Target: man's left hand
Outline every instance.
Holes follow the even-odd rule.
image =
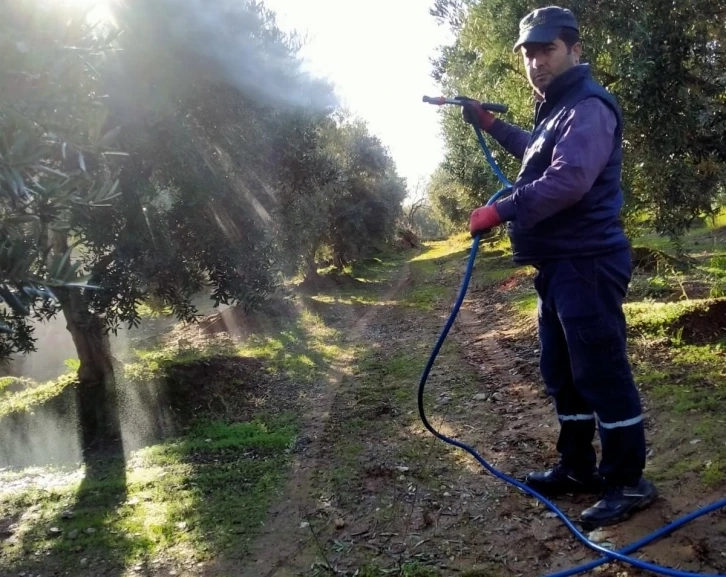
[[[470,232],[472,236],[476,236],[478,234],[484,235],[491,231],[493,227],[500,225],[502,221],[496,208],[496,205],[491,205],[478,208],[473,211],[470,218]]]

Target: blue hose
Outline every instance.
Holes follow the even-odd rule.
[[[694,520],[713,511],[726,507],[726,499],[711,504],[673,522],[632,544],[618,551],[612,551],[589,540],[570,520],[566,515],[544,496],[517,480],[499,471],[491,465],[471,446],[446,436],[435,429],[427,419],[424,408],[424,390],[431,370],[463,303],[471,278],[481,236],[477,234],[473,240],[464,278],[457,298],[451,313],[438,339],[422,375],[418,390],[418,407],[421,420],[427,430],[442,441],[464,450],[474,457],[490,474],[512,485],[541,502],[557,516],[581,543],[604,556],[599,559],[571,569],[552,574],[546,577],[567,577],[584,573],[608,562],[618,561],[657,574],[678,577],[726,577],[721,575],[694,573],[663,567],[628,556],[649,544],[664,537]],[[511,185],[495,162],[480,130],[475,126],[475,131],[480,145],[484,154],[498,178],[506,187],[491,197],[486,205],[491,205],[511,190]]]

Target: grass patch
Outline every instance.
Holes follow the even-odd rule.
[[[419,270],[427,272],[433,270],[426,263],[439,260],[448,259],[455,255],[460,256],[468,252],[471,247],[472,242],[469,235],[463,233],[442,241],[438,241],[424,244],[425,249],[422,253],[411,259],[411,263],[418,266]]]
[[[704,485],[710,488],[716,488],[722,485],[726,479],[726,458],[723,456],[716,462],[711,461],[707,462],[701,475]]]
[[[404,304],[422,311],[432,311],[441,306],[444,300],[453,302],[458,287],[462,281],[471,248],[471,237],[464,233],[443,241],[433,242],[426,245],[426,250],[411,260],[414,284],[403,299]],[[512,265],[511,253],[505,240],[495,240],[482,245],[478,253],[470,285],[472,289],[479,289],[505,281],[517,273],[521,269]]]
[[[408,292],[402,300],[403,304],[417,309],[423,311],[433,311],[441,301],[448,296],[452,299],[451,291],[447,287],[431,284],[427,285],[417,286]]]
[[[519,269],[512,267],[498,268],[482,266],[476,269],[476,273],[472,277],[473,282],[480,285],[490,285],[503,282],[516,274]]]
[[[321,317],[305,310],[295,322],[289,322],[276,333],[252,336],[245,345],[238,349],[237,353],[243,356],[250,356],[265,361],[273,371],[283,373],[291,377],[308,382],[316,378],[320,371],[327,369],[331,362],[341,357],[345,352],[339,344],[340,333],[325,324]]]
[[[626,317],[631,331],[640,333],[642,337],[657,339],[668,339],[673,345],[717,343],[724,340],[726,336],[726,302],[722,299],[696,299],[678,302],[659,302],[650,299],[639,302],[626,303],[625,308]]]
[[[233,356],[237,354],[237,347],[231,339],[224,337],[206,339],[193,343],[172,345],[151,350],[139,350],[134,352],[137,360],[127,363],[124,367],[125,377],[131,381],[144,382],[150,381],[166,372],[173,367],[187,365],[215,357]]]
[[[536,316],[538,309],[538,297],[536,293],[532,292],[528,292],[517,295],[512,301],[512,305],[515,311],[521,315],[529,317]]]
[[[361,287],[365,290],[369,290],[375,286],[390,280],[405,259],[404,255],[397,253],[381,253],[376,256],[369,257],[345,266],[341,270],[332,265],[324,268],[318,269],[318,275],[332,279],[342,279],[346,278],[370,285],[369,287]],[[298,283],[302,281],[302,278],[297,278],[292,283]]]
[[[405,257],[402,255],[394,253],[382,253],[377,256],[357,261],[348,267],[347,271],[354,279],[367,283],[381,283],[390,280],[400,267]]]
[[[726,400],[726,389],[723,385],[723,380],[726,373],[726,359],[723,348],[719,345],[714,346],[685,346],[674,349],[670,354],[668,363],[659,363],[656,368],[640,368],[638,375],[641,382],[648,385],[652,396],[677,414],[701,413],[701,418],[707,419],[706,413],[718,413]],[[704,421],[697,426],[709,427],[711,424]]]
[[[650,299],[641,301],[625,303],[624,310],[629,327],[649,336],[658,338],[666,336],[670,327],[686,312],[697,307],[699,301],[681,302],[660,302]]]
[[[658,411],[655,422],[660,424],[668,437],[657,450],[649,473],[656,480],[680,480],[689,474],[697,473],[705,487],[714,488],[722,485],[726,478],[726,447],[723,440],[724,420],[722,415],[726,397],[726,388],[723,384],[726,373],[726,356],[721,345],[673,346],[664,353],[665,357],[656,360],[634,364],[636,380],[643,386],[652,404]]]
[[[327,295],[321,294],[310,297],[312,301],[327,304],[361,305],[366,306],[376,306],[386,304],[378,300],[374,294],[361,294],[344,291],[339,294],[333,295]]]
[[[29,386],[22,390],[10,393],[3,394],[0,398],[0,419],[12,413],[25,412],[31,412],[34,407],[42,404],[58,396],[68,388],[77,382],[74,374],[63,376],[55,380],[33,386]]]
[[[9,493],[0,499],[0,515],[15,519],[32,504],[34,515],[24,515],[13,539],[2,542],[2,566],[15,571],[27,565],[26,552],[31,550],[37,558],[48,554],[63,567],[77,562],[77,549],[81,547],[83,557],[89,560],[103,559],[112,564],[128,565],[163,555],[179,563],[205,561],[223,553],[239,556],[246,552],[251,538],[257,533],[272,498],[284,475],[291,445],[295,437],[295,429],[290,418],[267,423],[259,422],[229,424],[214,422],[199,425],[186,438],[145,449],[133,455],[126,467],[117,463],[107,463],[81,482],[50,491]],[[64,518],[63,511],[72,511],[72,518]],[[50,535],[49,529],[58,528],[60,533]]]

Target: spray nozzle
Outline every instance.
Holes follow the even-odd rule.
[[[435,105],[457,105],[461,106],[467,100],[462,98],[452,98],[423,96],[423,102]],[[482,108],[491,112],[506,113],[508,110],[508,106],[503,104],[481,102],[480,104]]]

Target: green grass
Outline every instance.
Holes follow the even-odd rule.
[[[525,292],[527,293],[522,293],[513,298],[512,305],[515,311],[521,315],[527,317],[532,317],[536,316],[538,308],[538,295],[534,292]]]
[[[382,253],[375,257],[356,262],[350,266],[346,272],[355,279],[366,283],[380,283],[390,280],[400,267],[405,257],[404,255],[393,253]]]
[[[518,269],[514,267],[508,266],[501,268],[497,268],[495,263],[489,263],[491,266],[484,266],[480,263],[472,277],[472,284],[474,285],[487,286],[503,282],[510,278],[517,273]]]
[[[624,307],[627,322],[630,327],[638,331],[653,337],[664,337],[672,325],[685,313],[698,307],[704,301],[659,302],[653,299],[626,303]]]
[[[78,562],[77,548],[81,547],[86,559],[103,558],[113,563],[127,566],[163,554],[179,563],[212,559],[222,552],[236,557],[244,554],[266,515],[269,504],[285,473],[290,447],[295,437],[295,428],[290,418],[268,423],[257,422],[229,424],[214,422],[199,425],[185,438],[148,448],[133,455],[125,467],[117,462],[108,463],[81,482],[55,490],[10,494],[0,498],[0,515],[13,519],[32,504],[37,515],[20,522],[18,545],[14,546],[5,541],[2,546],[2,567],[17,569],[28,565],[23,552],[30,551],[41,558],[49,553],[61,565]],[[61,529],[60,537],[50,537],[47,532],[52,526]],[[61,513],[67,510],[73,512],[72,519],[63,519]]]
[[[361,260],[345,266],[341,270],[332,265],[324,268],[318,269],[318,274],[325,277],[350,277],[361,283],[371,285],[367,287],[359,287],[365,290],[370,290],[384,282],[390,280],[399,268],[405,259],[405,255],[399,253],[389,252],[387,253],[383,252],[375,256]],[[294,283],[298,283],[302,281],[302,277],[295,279]]]
[[[406,305],[425,312],[429,312],[453,302],[463,278],[471,247],[471,238],[466,232],[446,240],[428,243],[422,253],[411,259],[413,286],[406,294],[402,301]],[[469,288],[478,289],[505,281],[523,269],[513,266],[511,259],[511,252],[506,241],[495,239],[482,244],[479,250]]]
[[[415,266],[419,266],[419,270],[429,272],[434,269],[427,267],[426,263],[430,263],[434,261],[451,258],[456,255],[459,256],[466,253],[471,247],[471,238],[466,234],[462,233],[444,241],[439,241],[426,243],[424,252],[409,260]]]
[[[704,419],[704,426],[708,425],[707,420],[712,412],[718,413],[726,398],[726,387],[723,382],[726,371],[726,359],[721,345],[711,345],[697,346],[692,345],[672,348],[668,357],[668,363],[640,367],[639,375],[641,382],[648,384],[652,396],[676,413],[683,414],[700,413],[699,418]]]
[[[441,301],[447,298],[451,299],[453,296],[450,289],[446,287],[432,284],[417,286],[408,292],[402,300],[403,304],[417,309],[421,311],[433,311]]]
[[[303,310],[295,321],[289,321],[276,331],[263,335],[254,335],[236,352],[243,356],[249,356],[266,361],[271,370],[308,382],[316,378],[320,371],[326,370],[332,362],[346,353],[340,344],[341,333],[326,325],[319,315]]]
[[[453,281],[458,278],[457,269],[463,266],[463,261],[470,247],[470,237],[463,235],[458,235],[448,240],[427,243],[424,250],[419,254],[410,260],[411,268],[411,286],[405,293],[401,299],[403,305],[424,312],[430,312],[442,305],[445,301],[454,300]]]
[[[151,350],[141,350],[135,351],[136,360],[128,363],[124,366],[124,376],[131,381],[140,382],[150,381],[159,376],[171,368],[199,362],[212,357],[234,356],[237,352],[237,348],[231,339],[221,338],[216,338],[192,344],[173,345]]]
[[[0,396],[0,419],[12,413],[25,412],[30,412],[35,407],[61,395],[67,388],[75,384],[76,380],[74,375],[66,375],[55,380],[33,386],[32,383],[26,383],[29,387],[13,393],[6,393]]]
[[[645,348],[635,346],[637,359],[633,364],[636,380],[643,388],[657,414],[654,418],[662,430],[667,427],[669,438],[665,446],[658,446],[648,473],[656,480],[679,480],[691,473],[696,473],[706,488],[720,487],[726,480],[726,448],[723,437],[723,408],[726,403],[726,388],[723,383],[726,372],[726,352],[722,344],[686,345],[682,342],[679,331],[674,331],[673,326],[684,314],[703,306],[705,301],[661,302],[650,299],[645,301],[627,303],[625,307],[627,319],[631,328],[644,337]],[[647,343],[659,339],[669,345],[657,355],[648,352]]]
[[[361,305],[364,306],[378,306],[386,303],[381,303],[375,294],[357,294],[350,291],[342,291],[339,293],[334,295],[324,294],[315,295],[310,297],[312,301],[327,304]]]
[[[212,357],[251,357],[264,361],[269,371],[286,375],[298,380],[311,381],[321,370],[326,370],[330,363],[344,353],[339,344],[340,334],[325,324],[320,316],[303,308],[296,318],[280,320],[261,333],[252,335],[241,345],[228,338],[211,339],[187,346],[170,346],[165,348],[136,352],[137,361],[125,365],[125,375],[130,380],[138,382],[149,381],[161,375],[170,368],[199,362]]]

